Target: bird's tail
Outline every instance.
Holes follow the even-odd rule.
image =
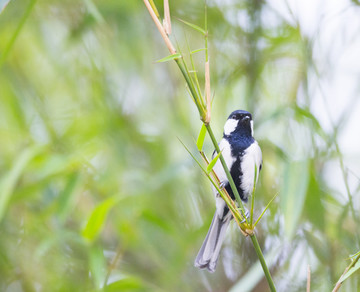
[[[211,272],[215,271],[221,247],[224,240],[227,228],[230,222],[232,216],[225,216],[221,219],[216,211],[209,229],[209,230],[203,243],[196,258],[194,263],[195,267],[202,268],[200,269],[207,268]]]

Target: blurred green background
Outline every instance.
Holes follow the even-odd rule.
[[[169,54],[142,1],[89,0],[71,1],[13,0],[0,15],[0,291],[264,291],[268,289],[251,242],[232,224],[215,274],[193,268],[193,261],[207,232],[215,207],[210,185],[180,143],[178,137],[195,152],[195,143],[201,124],[175,63],[155,63]],[[348,256],[360,250],[359,209],[360,172],[359,95],[360,8],[357,1],[250,1],[214,1],[208,1],[209,40],[213,102],[212,126],[217,137],[221,138],[223,125],[229,113],[237,108],[253,112],[256,137],[263,151],[264,165],[257,190],[256,215],[260,213],[274,194],[280,193],[258,226],[257,233],[278,291],[305,291],[307,267],[311,269],[312,291],[330,291],[350,262]],[[204,1],[177,1],[169,1],[173,19],[173,39],[188,56],[187,41],[192,51],[204,47],[202,36],[176,19],[182,19],[204,27]],[[343,283],[342,291],[360,291],[358,272]],[[203,51],[193,55],[203,82]],[[205,150],[209,156],[213,150],[210,141],[206,139]],[[155,1],[161,13],[163,1]],[[0,1],[0,10],[6,1]]]

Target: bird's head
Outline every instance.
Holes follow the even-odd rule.
[[[224,135],[238,134],[248,136],[253,136],[253,123],[252,116],[249,112],[242,110],[236,110],[230,114],[225,124],[224,129]]]

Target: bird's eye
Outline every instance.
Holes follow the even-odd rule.
[[[231,119],[232,118],[233,119],[237,119],[237,116],[236,115],[232,115]]]

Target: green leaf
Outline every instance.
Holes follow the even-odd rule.
[[[59,217],[61,221],[66,221],[64,220],[68,217],[68,213],[75,203],[74,197],[80,182],[80,175],[77,173],[72,173],[68,178],[68,180],[64,190],[60,193],[58,201],[58,210],[57,212]]]
[[[354,273],[358,270],[360,269],[360,260],[358,260],[355,265],[351,268],[340,278],[340,282],[343,282],[348,278]]]
[[[284,179],[283,186],[281,190],[281,206],[285,219],[285,234],[290,240],[294,234],[303,209],[309,182],[309,162],[310,161],[306,160],[291,162],[286,165],[285,170],[283,175]]]
[[[204,172],[206,173],[206,171],[199,161],[191,152],[185,144],[178,138],[178,139],[183,146],[193,159],[199,166],[203,171]]]
[[[11,169],[1,178],[0,183],[0,222],[4,214],[11,196],[20,177],[25,168],[28,164],[40,151],[43,148],[39,146],[34,146],[25,149],[19,154],[15,160]]]
[[[194,24],[188,22],[181,19],[177,19],[180,21],[196,30],[204,35],[206,35],[206,31],[200,27]]]
[[[219,152],[209,164],[206,169],[206,172],[209,173],[210,173],[216,163],[222,152],[222,151]]]
[[[100,204],[95,208],[90,216],[86,225],[82,232],[82,236],[86,239],[90,241],[93,241],[98,235],[100,233],[105,222],[108,214],[110,210],[119,200],[119,198],[115,197],[110,197]]]
[[[106,277],[106,261],[104,257],[104,254],[102,249],[96,246],[92,246],[90,249],[89,254],[89,261],[92,278],[95,283],[96,287],[100,287],[103,284]]]
[[[325,219],[325,207],[323,201],[326,195],[324,191],[322,186],[320,185],[320,181],[317,176],[316,170],[315,161],[312,161],[309,170],[309,182],[308,189],[306,197],[304,210],[305,214],[309,221],[320,230],[324,230],[326,228]]]
[[[149,2],[156,16],[160,19],[160,16],[155,4],[153,1],[154,0],[149,0]]]
[[[196,144],[199,151],[202,151],[203,146],[206,134],[206,128],[205,124],[202,124],[202,125]]]
[[[202,48],[200,49],[194,50],[189,53],[194,54],[201,51],[208,50],[206,48]]]
[[[180,58],[181,58],[181,54],[179,53],[175,53],[177,54],[173,54],[163,58],[155,62],[165,62]]]
[[[278,195],[280,193],[276,193],[266,206],[262,213],[261,213],[259,217],[254,224],[254,226],[255,228],[257,224],[261,219],[267,210],[270,206],[273,201]]]
[[[138,278],[133,276],[130,276],[112,283],[107,286],[106,287],[105,291],[111,292],[120,291],[146,291],[141,279]]]

